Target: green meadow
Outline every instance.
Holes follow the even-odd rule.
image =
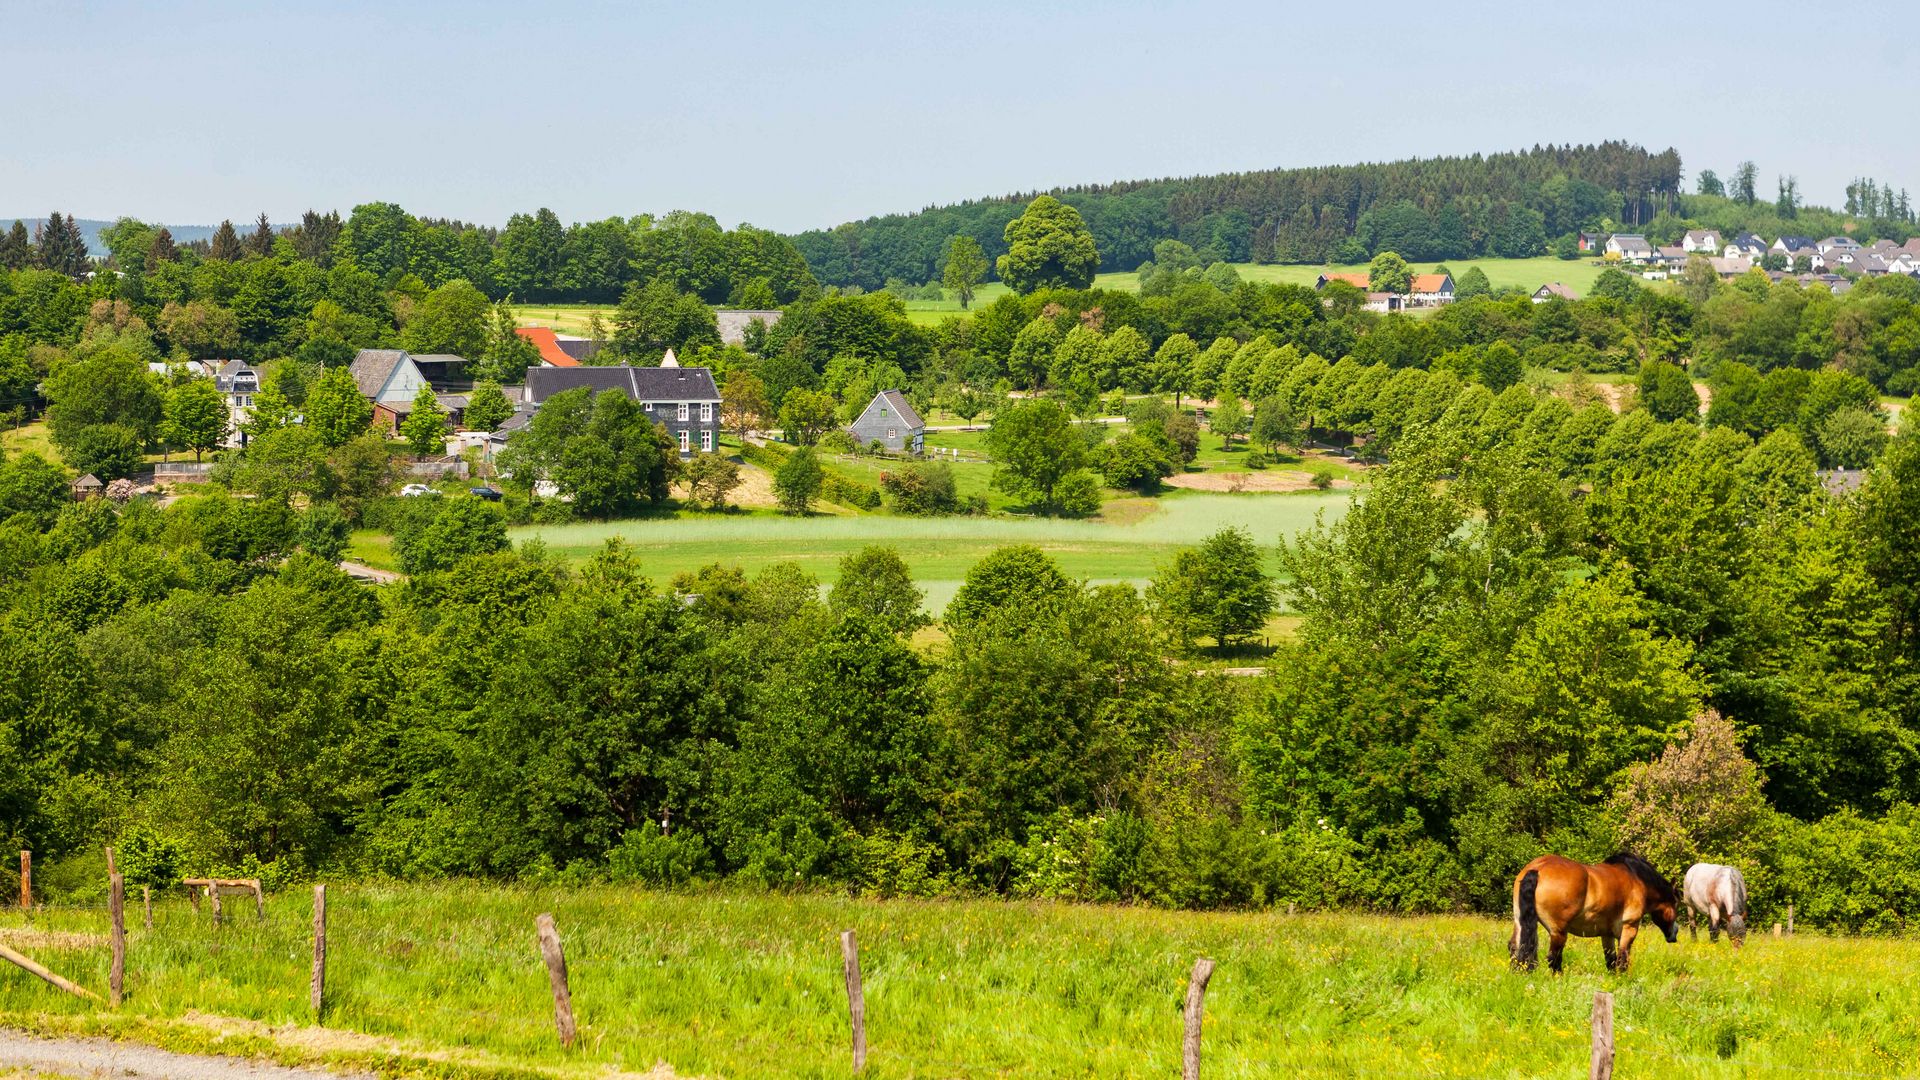
[[[391,1078],[850,1076],[847,1015],[838,932],[856,930],[864,979],[871,1077],[1168,1077],[1179,1073],[1183,995],[1196,957],[1218,963],[1204,1003],[1204,1075],[1210,1078],[1391,1076],[1501,1078],[1584,1075],[1594,991],[1614,994],[1618,1077],[1888,1076],[1920,1074],[1920,1015],[1911,1007],[1917,940],[1754,936],[1742,951],[1700,940],[1667,945],[1649,928],[1628,975],[1606,973],[1595,941],[1575,940],[1564,976],[1507,971],[1505,920],[1471,916],[1400,918],[1351,914],[1203,913],[1013,901],[890,901],[718,891],[668,894],[607,885],[568,889],[455,884],[337,884],[329,890],[329,1008],[319,1028],[308,1011],[310,894],[303,888],[270,897],[264,925],[245,903],[218,929],[173,893],[145,931],[132,904],[126,1002],[118,1011],[63,995],[0,963],[0,1023],[50,1033],[117,1035],[181,1049],[360,1067]],[[103,910],[0,912],[0,939],[104,996],[109,962]],[[580,1034],[574,1050],[559,1048],[533,921],[550,911],[564,940]]]
[[[1585,296],[1605,265],[1592,259],[1563,260],[1549,256],[1519,259],[1487,258],[1449,261],[1445,264],[1456,278],[1472,265],[1482,268],[1494,288],[1517,287],[1531,291],[1543,284],[1559,281]],[[590,314],[597,310],[611,324],[613,305],[552,304],[514,306],[521,323],[550,326],[563,333],[585,335]],[[1316,266],[1241,263],[1234,266],[1244,279],[1260,282],[1313,285],[1320,274],[1331,272],[1366,272],[1367,264]],[[930,326],[949,316],[965,315],[956,298],[936,301],[912,300],[904,302],[909,316],[916,323]],[[1093,285],[1100,288],[1131,292],[1139,288],[1138,274],[1131,272],[1098,274]],[[976,308],[1008,293],[1006,286],[996,281],[979,285],[971,305]],[[1431,272],[1439,263],[1414,263],[1416,272]]]
[[[1264,546],[1308,528],[1324,513],[1330,521],[1343,513],[1349,498],[1346,492],[1251,495],[1171,492],[1153,500],[1123,500],[1108,507],[1118,520],[1066,520],[1000,516],[927,518],[882,515],[789,517],[758,514],[704,515],[662,519],[520,527],[509,531],[516,544],[538,538],[551,552],[571,560],[583,559],[616,536],[637,550],[644,569],[658,581],[712,562],[738,565],[750,572],[778,562],[794,562],[827,584],[837,577],[839,559],[871,544],[896,547],[927,594],[930,609],[942,610],[972,564],[997,547],[1028,543],[1051,553],[1069,575],[1104,582],[1144,583],[1176,552],[1229,525],[1245,528]]]

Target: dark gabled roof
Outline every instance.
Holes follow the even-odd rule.
[[[596,393],[620,389],[635,401],[721,401],[709,369],[693,367],[660,368],[620,366],[545,367],[531,368],[527,371],[527,400],[537,405],[558,393],[584,386]]]
[[[467,359],[451,354],[430,354],[411,356],[422,377],[438,394],[455,393],[470,391],[473,386],[473,379],[466,372]]]
[[[886,400],[907,427],[911,429],[922,430],[925,426],[924,421],[917,412],[907,401],[900,390],[884,390],[878,396]]]
[[[258,385],[258,371],[242,360],[232,359],[221,363],[213,374],[216,389],[223,393],[229,393],[233,391],[236,378],[242,374],[253,374]]]
[[[361,349],[350,365],[350,370],[363,396],[372,399],[376,397],[395,369],[407,355],[404,350],[390,349]]]
[[[1789,251],[1796,251],[1815,247],[1814,243],[1810,238],[1798,236],[1782,236],[1775,241]]]
[[[597,344],[593,339],[581,337],[556,337],[555,346],[575,364],[594,356],[604,347],[604,343]],[[554,363],[559,366],[568,366],[560,365],[556,359]]]

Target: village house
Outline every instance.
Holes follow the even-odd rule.
[[[450,354],[426,354],[415,356],[399,349],[362,349],[348,368],[360,391],[373,405],[373,424],[391,434],[397,433],[400,425],[411,411],[414,399],[423,386],[432,388],[440,406],[454,425],[459,423],[473,385],[471,378],[465,374],[466,359]]]
[[[1433,307],[1450,303],[1454,298],[1454,284],[1450,274],[1445,273],[1413,274],[1408,300],[1412,307]]]
[[[622,365],[530,368],[527,373],[524,402],[534,409],[559,392],[588,386],[595,394],[616,389],[640,404],[649,418],[665,428],[683,456],[696,452],[713,452],[719,443],[721,397],[709,368],[681,367],[670,349],[659,367],[637,367]]]
[[[1542,285],[1531,294],[1532,303],[1541,303],[1554,299],[1571,301],[1579,299],[1579,295],[1570,288],[1559,282],[1555,282]]]
[[[515,327],[515,333],[535,345],[539,353],[543,366],[556,366],[565,367],[576,366],[580,360],[567,352],[562,346],[555,331],[550,328],[541,326]]]
[[[1321,274],[1316,280],[1315,290],[1323,290],[1330,284],[1337,281],[1354,286],[1366,294],[1363,310],[1382,312],[1398,311],[1409,307],[1434,307],[1449,303],[1454,299],[1454,283],[1449,273],[1413,274],[1408,293],[1398,294],[1371,290],[1370,275],[1365,272],[1334,272]]]
[[[263,384],[261,373],[244,361],[233,359],[221,362],[213,373],[215,388],[221,393],[227,404],[229,420],[227,433],[221,444],[228,447],[244,447],[248,440],[243,428],[249,419],[252,405]]]
[[[1758,262],[1767,254],[1768,248],[1765,241],[1754,233],[1742,233],[1726,244],[1721,252],[1724,258],[1748,258]]]
[[[1627,263],[1646,263],[1655,259],[1655,250],[1642,234],[1615,234],[1607,239],[1605,246],[1605,253]]]
[[[1836,251],[1843,252],[1861,251],[1862,245],[1848,237],[1840,236],[1832,236],[1817,242],[1816,247],[1820,253],[1825,254]]]
[[[899,390],[882,390],[847,429],[858,444],[864,447],[877,442],[889,450],[921,454],[923,447],[924,421]]]
[[[1681,247],[1689,253],[1722,254],[1723,242],[1719,232],[1712,230],[1689,230],[1684,234]]]
[[[1606,234],[1595,232],[1580,231],[1577,237],[1577,248],[1580,252],[1593,253],[1603,249],[1607,240]]]

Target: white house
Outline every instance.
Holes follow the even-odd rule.
[[[1644,263],[1654,258],[1656,251],[1642,234],[1615,234],[1606,241],[1605,249],[1607,254],[1629,263]]]
[[[1721,251],[1724,245],[1720,234],[1713,230],[1690,230],[1684,234],[1682,246],[1687,253],[1715,254]]]
[[[1725,244],[1721,252],[1722,256],[1728,258],[1748,258],[1758,262],[1767,254],[1768,248],[1764,240],[1752,233],[1744,233]]]

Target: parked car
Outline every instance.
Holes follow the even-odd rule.
[[[440,492],[428,485],[420,483],[411,483],[404,486],[399,493],[403,497],[438,496]]]
[[[469,494],[491,502],[498,502],[502,500],[504,494],[499,490],[490,486],[481,485],[469,488]]]

